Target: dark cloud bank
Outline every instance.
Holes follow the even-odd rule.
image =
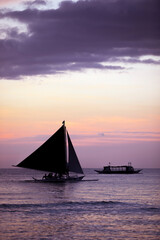
[[[0,40],[0,78],[4,78],[17,79],[24,76],[28,76],[46,74],[52,74],[69,70],[75,71],[89,68],[104,69],[111,69],[116,70],[122,68],[118,65],[118,59],[126,58],[122,61],[136,62],[140,62],[140,56],[151,55],[160,56],[160,0],[117,0],[83,0],[85,1],[71,2],[72,1],[62,2],[58,9],[46,9],[41,10],[35,7],[36,0],[34,2],[34,8],[29,6],[24,10],[18,11],[4,10],[0,12],[0,19],[7,18],[13,20],[17,20],[22,23],[27,25],[28,32],[19,33],[18,28],[11,28],[5,29],[6,38]],[[160,63],[148,58],[144,63],[158,64]],[[112,65],[111,62],[117,62],[117,64]],[[46,1],[39,1],[37,3],[43,3]],[[101,63],[106,61],[106,66]]]

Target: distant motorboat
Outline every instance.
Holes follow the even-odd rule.
[[[136,170],[130,165],[132,164],[128,164],[128,165],[119,166],[115,166],[107,165],[109,166],[104,166],[103,170],[94,170],[98,173],[101,174],[135,174],[140,172],[141,171],[143,170],[141,169],[136,169]]]

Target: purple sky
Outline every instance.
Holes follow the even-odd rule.
[[[53,5],[53,1],[47,0],[30,0],[26,1],[14,0],[0,1],[0,127],[0,166],[8,167],[19,162],[29,154],[60,127],[61,123],[65,118],[67,126],[83,167],[101,167],[109,162],[113,164],[126,164],[131,161],[135,167],[160,167],[160,83],[159,79],[160,73],[160,0],[99,0],[67,1],[55,0]]]
[[[66,1],[61,3],[58,9],[38,9],[39,4],[45,5],[45,1],[34,1],[34,5],[29,2],[23,10],[14,10],[4,9],[0,10],[0,19],[2,20],[7,18],[14,22],[16,20],[19,24],[23,24],[27,27],[20,30],[21,25],[12,26],[2,29],[7,37],[0,40],[0,78],[18,79],[23,76],[34,75],[52,74],[68,70],[75,71],[87,68],[94,69],[106,69],[119,70],[125,68],[119,65],[119,59],[123,62],[142,62],[148,64],[160,64],[159,60],[154,60],[149,57],[142,60],[141,57],[151,55],[160,56],[160,0],[118,0],[114,1],[98,0],[80,1],[76,2]]]
[[[155,134],[151,132],[147,133],[141,132],[125,132],[122,140],[122,133],[112,132],[107,132],[105,133],[100,133],[96,135],[89,135],[85,136],[77,135],[72,135],[70,136],[75,146],[76,151],[83,167],[88,167],[99,168],[106,164],[110,162],[114,165],[121,165],[128,164],[128,162],[132,162],[135,167],[144,168],[155,168],[160,166],[159,158],[160,154],[160,146],[159,137],[160,133]],[[0,142],[0,151],[2,156],[5,156],[1,160],[1,166],[7,167],[8,159],[11,166],[19,163],[23,159],[29,155],[51,136],[47,135],[39,135],[39,136],[19,138],[15,139],[7,140]],[[83,144],[87,140],[92,143],[88,145]],[[94,142],[91,142],[93,138]],[[108,143],[105,141],[108,140]],[[152,135],[156,135],[153,137]]]

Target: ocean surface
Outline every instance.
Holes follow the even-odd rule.
[[[40,178],[45,174],[37,171],[14,168],[12,169],[0,169],[0,239],[3,240],[24,240],[39,239],[56,240],[93,240],[102,240],[121,239],[129,240],[133,239],[144,240],[160,240],[160,169],[144,169],[141,174],[125,175],[99,175],[92,169],[84,169],[85,173],[85,179],[100,179],[97,181],[87,181],[64,183],[40,183],[32,181],[32,176]]]

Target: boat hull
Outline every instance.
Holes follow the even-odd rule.
[[[82,177],[75,177],[61,178],[53,178],[55,177],[48,179],[37,179],[33,177],[34,181],[37,182],[53,183],[57,183],[72,182],[81,181],[82,180],[84,176],[80,176]]]
[[[127,171],[105,171],[101,170],[103,171],[98,170],[94,170],[98,173],[101,174],[136,174],[140,172],[141,170]]]

